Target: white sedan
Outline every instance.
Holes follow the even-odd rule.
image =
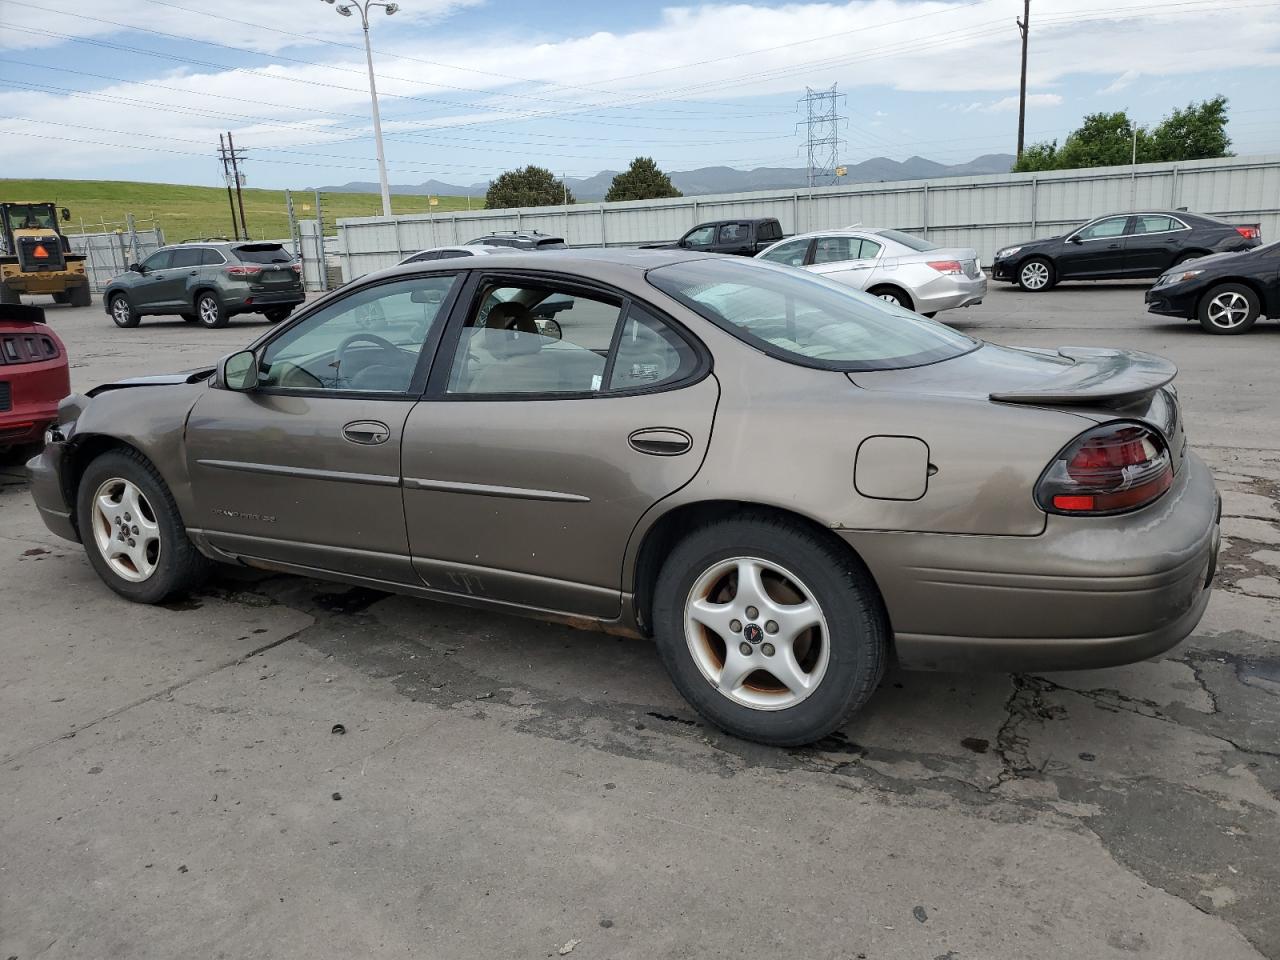
[[[945,248],[899,230],[847,228],[807,233],[782,240],[756,254],[759,259],[800,267],[930,317],[940,311],[981,303],[988,286],[976,251],[970,248]]]

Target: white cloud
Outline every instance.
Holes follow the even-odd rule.
[[[1129,69],[1117,77],[1112,83],[1097,92],[1104,95],[1117,93],[1131,85],[1140,75],[1138,70]]]
[[[537,38],[506,27],[495,3],[489,28],[464,36],[425,24],[475,0],[412,0],[394,20],[397,28],[376,30],[378,83],[388,135],[457,143],[449,168],[495,171],[510,158],[462,137],[499,138],[512,150],[540,143],[522,119],[569,114],[582,125],[579,145],[559,152],[585,155],[570,170],[615,164],[608,141],[655,139],[725,126],[725,116],[751,116],[752,128],[789,134],[794,117],[757,112],[748,98],[838,84],[843,92],[888,85],[898,90],[959,96],[955,110],[994,112],[1016,109],[1019,58],[1005,0],[973,5],[955,0],[857,0],[767,6],[741,2],[664,8],[647,25],[624,32],[574,33],[573,21],[546,24]],[[220,0],[209,13],[274,27],[280,34],[173,9],[170,2],[196,10],[200,0],[119,0],[108,7],[97,0],[48,0],[51,6],[6,4],[5,17],[36,32],[5,31],[0,46],[58,42],[40,32],[48,30],[164,50],[161,40],[50,12],[69,11],[265,51],[261,67],[172,69],[172,63],[128,54],[131,73],[154,61],[155,71],[146,82],[107,82],[58,70],[32,76],[38,82],[91,89],[93,97],[0,90],[0,114],[134,132],[139,139],[62,127],[58,134],[99,142],[37,151],[39,139],[0,137],[0,165],[15,175],[85,173],[133,161],[127,143],[160,144],[146,136],[184,138],[171,149],[211,154],[219,130],[236,129],[238,143],[261,149],[366,139],[368,102],[358,26],[314,0]],[[1217,70],[1224,63],[1248,63],[1257,70],[1280,64],[1280,17],[1223,17],[1216,4],[1194,0],[1154,10],[1148,0],[1113,0],[1109,9],[1081,9],[1077,0],[1038,0],[1029,84],[1042,90],[1078,73],[1123,79],[1137,61],[1149,77]],[[248,63],[243,55],[182,44],[169,49],[215,63]],[[390,158],[434,156],[394,138],[388,142]],[[74,71],[79,46],[67,43],[56,55],[58,64]],[[1036,93],[1028,103],[1045,109],[1063,102],[1057,93]],[[774,149],[745,141],[726,152]],[[338,152],[370,154],[367,141]],[[601,120],[601,109],[621,108],[614,116]],[[313,37],[349,46],[314,45]],[[313,6],[300,23],[299,3]],[[314,64],[291,62],[285,56],[314,60]]]

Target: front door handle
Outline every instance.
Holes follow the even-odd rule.
[[[367,420],[365,421],[356,421],[346,424],[342,430],[343,437],[350,442],[366,445],[376,445],[387,441],[390,436],[389,427],[383,422]]]
[[[659,456],[675,456],[688,452],[692,447],[693,442],[691,436],[684,431],[674,428],[644,428],[632,432],[628,437],[628,442],[632,448],[642,453]]]

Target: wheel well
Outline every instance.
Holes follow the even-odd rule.
[[[207,285],[203,285],[194,289],[191,296],[191,302],[192,310],[195,311],[197,302],[201,294],[206,292],[211,294],[221,307],[222,300],[220,295],[216,288]]]
[[[80,480],[90,463],[100,455],[113,449],[132,450],[141,454],[135,447],[117,438],[105,435],[93,434],[86,437],[77,437],[69,452],[65,467],[62,472],[62,491],[64,499],[70,510],[72,523],[76,526],[78,533],[78,520],[76,513]]]
[[[780,508],[751,502],[717,500],[685,504],[670,511],[658,519],[645,534],[637,555],[635,570],[632,579],[635,614],[643,633],[652,636],[653,622],[652,613],[653,593],[663,562],[680,540],[691,531],[708,523],[732,517],[768,517],[772,519],[784,519],[802,526],[833,545],[864,570],[876,589],[887,624],[891,623],[874,575],[854,548],[828,528],[807,516]]]
[[[911,296],[904,288],[892,283],[879,283],[866,291],[872,295],[876,295],[880,292],[892,292],[899,296],[908,309],[914,308],[914,302]]]

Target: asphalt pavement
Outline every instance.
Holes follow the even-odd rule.
[[[891,673],[867,708],[839,733],[813,748],[781,751],[739,742],[703,724],[673,691],[651,644],[299,578],[226,571],[196,596],[158,608],[127,604],[101,585],[78,547],[44,531],[18,467],[0,468],[0,958],[543,958],[777,957],[939,960],[1280,957],[1280,385],[1280,322],[1263,321],[1246,337],[1209,337],[1193,324],[1146,315],[1140,285],[1091,284],[1030,296],[999,285],[980,306],[939,316],[966,333],[1007,344],[1119,346],[1156,352],[1175,360],[1189,439],[1214,470],[1224,497],[1224,544],[1215,595],[1196,634],[1160,659],[1106,671],[1018,676]],[[48,320],[69,346],[74,390],[118,377],[181,370],[234,351],[266,327],[254,316],[213,332],[169,318],[120,331],[99,307],[49,307]]]

